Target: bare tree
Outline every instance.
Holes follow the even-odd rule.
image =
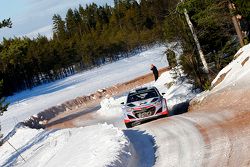
[[[187,22],[190,29],[195,42],[199,53],[200,58],[204,67],[204,69],[205,73],[209,73],[209,70],[205,57],[200,45],[198,38],[193,25],[188,14],[187,10],[185,8],[184,10],[184,14]],[[183,2],[183,0],[180,1]]]

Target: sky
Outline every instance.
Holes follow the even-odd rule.
[[[106,3],[109,5],[113,5],[113,0],[1,0],[0,7],[0,21],[4,19],[11,18],[13,25],[12,29],[6,28],[0,29],[0,41],[2,41],[3,37],[8,38],[27,36],[31,38],[35,37],[39,34],[44,35],[48,37],[52,37],[52,18],[54,14],[60,14],[64,19],[66,13],[69,8],[78,8],[80,3],[83,7],[87,4],[93,3],[93,2],[99,5],[105,5]]]

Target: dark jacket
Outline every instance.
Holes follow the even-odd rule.
[[[151,69],[153,72],[155,78],[155,82],[158,78],[159,76],[159,73],[156,67],[154,65]]]

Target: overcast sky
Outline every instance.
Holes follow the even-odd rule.
[[[52,16],[55,14],[60,14],[64,18],[66,13],[69,8],[78,8],[79,4],[85,7],[85,5],[93,2],[99,5],[110,4],[108,5],[113,5],[113,0],[1,0],[0,7],[0,21],[7,18],[11,18],[13,25],[12,29],[6,28],[0,29],[0,41],[2,41],[3,37],[7,38],[17,36],[17,37],[21,36],[36,37],[39,32],[41,35],[45,35],[48,37],[52,37]]]

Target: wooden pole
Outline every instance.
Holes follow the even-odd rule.
[[[237,34],[241,47],[245,46],[244,45],[244,42],[242,32],[240,26],[238,22],[238,20],[235,15],[232,15],[232,20]],[[229,1],[229,2],[228,6],[231,13],[233,13],[234,10],[235,12],[235,8],[233,4],[231,4],[233,3]]]
[[[7,140],[7,142],[19,155],[23,160],[25,163],[26,161],[25,160],[15,147]]]

